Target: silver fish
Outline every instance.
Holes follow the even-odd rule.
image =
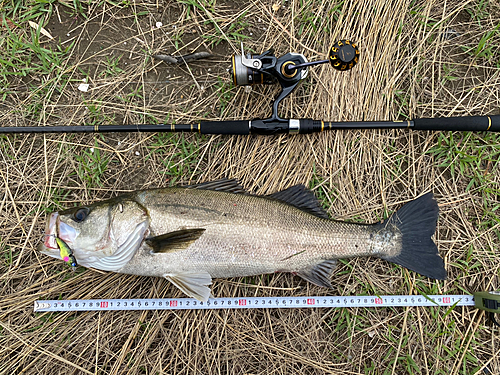
[[[279,272],[292,272],[319,286],[331,287],[330,279],[337,259],[370,256],[381,258],[400,265],[433,279],[446,279],[446,273],[443,261],[431,237],[434,233],[438,215],[438,206],[430,192],[408,203],[384,222],[368,225],[330,220],[312,193],[299,185],[268,196],[247,195],[236,181],[227,179],[198,185],[139,191],[89,205],[52,213],[47,222],[45,241],[41,245],[42,252],[55,258],[61,258],[55,237],[62,239],[69,247],[79,265],[102,270],[136,275],[165,277],[189,296],[205,301],[210,297],[211,279],[255,275]]]

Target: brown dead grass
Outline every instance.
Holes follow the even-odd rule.
[[[282,296],[378,294],[464,293],[498,288],[498,224],[482,228],[484,186],[466,190],[468,179],[441,166],[427,151],[437,143],[438,134],[397,131],[350,131],[303,136],[243,137],[176,135],[161,140],[151,134],[12,136],[1,139],[0,174],[0,236],[3,255],[0,322],[0,374],[36,373],[41,374],[234,374],[346,373],[351,374],[468,374],[476,371],[500,374],[498,330],[489,326],[482,311],[458,307],[445,316],[445,309],[422,308],[394,309],[326,309],[294,310],[64,313],[33,314],[33,302],[38,299],[153,298],[180,296],[180,292],[164,280],[83,270],[74,273],[57,261],[37,253],[47,211],[113,196],[123,191],[228,177],[239,179],[245,187],[260,195],[314,180],[314,189],[323,196],[332,218],[373,222],[424,192],[433,191],[442,210],[435,239],[448,267],[449,280],[437,283],[375,259],[356,259],[339,266],[332,291],[320,289],[288,274],[214,281],[214,296]],[[310,70],[308,80],[281,106],[282,116],[331,120],[393,120],[402,116],[421,117],[484,114],[499,106],[498,69],[482,60],[469,58],[459,46],[477,44],[482,32],[464,10],[473,2],[424,1],[410,8],[406,1],[365,0],[344,2],[337,22],[328,15],[334,4],[315,2],[303,8],[299,1],[288,1],[275,13],[267,2],[217,4],[215,11],[197,9],[186,22],[187,7],[170,2],[137,4],[123,10],[108,4],[90,7],[87,20],[70,25],[61,5],[49,24],[65,46],[74,37],[75,48],[62,69],[72,81],[56,78],[40,85],[39,93],[23,91],[25,81],[19,81],[19,90],[9,96],[0,115],[2,125],[75,125],[93,120],[87,106],[99,106],[102,122],[137,123],[147,121],[146,115],[182,122],[220,118],[218,75],[229,84],[225,69],[231,52],[239,50],[237,42],[224,42],[218,47],[210,47],[202,36],[216,34],[214,27],[203,23],[213,17],[222,30],[246,9],[253,37],[246,45],[258,52],[274,46],[278,55],[290,51],[303,52],[310,60],[321,58],[336,39],[348,37],[358,42],[363,53],[359,66],[342,75],[325,66]],[[275,87],[256,87],[250,94],[237,87],[222,117],[239,119],[268,116]],[[196,49],[215,52],[210,71],[199,62],[180,68],[150,61],[145,52],[188,53]],[[110,161],[99,186],[74,173],[91,147]],[[322,26],[333,31],[328,34],[307,29],[299,36],[297,16],[307,8],[323,17]],[[121,73],[114,76],[102,75],[108,58],[121,56]],[[491,3],[482,30],[500,23],[499,4]],[[79,68],[89,74],[90,92],[82,95],[76,88],[83,77]],[[498,191],[499,173],[497,164],[488,173],[488,183]],[[458,80],[443,80],[443,64],[455,67]],[[182,30],[186,46],[176,51],[173,40]],[[448,27],[461,33],[450,41],[441,37]],[[36,117],[29,107],[36,103],[43,107]],[[165,172],[184,165],[176,177]],[[158,20],[166,25],[160,29],[152,28]],[[132,16],[143,9],[148,15]],[[436,23],[423,22],[425,17],[434,19]],[[141,95],[126,99],[135,90]],[[464,144],[476,134],[463,137]]]

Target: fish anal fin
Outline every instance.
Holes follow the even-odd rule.
[[[211,289],[207,286],[212,284],[212,280],[210,274],[204,270],[199,272],[186,272],[165,274],[164,277],[168,280],[178,288],[184,293],[190,297],[192,297],[204,302],[205,302],[209,299],[211,295]]]
[[[198,184],[190,185],[186,186],[186,188],[208,190],[221,191],[233,193],[245,193],[247,192],[239,183],[237,179],[230,179],[225,178],[217,180],[206,182]]]
[[[330,260],[327,260],[313,266],[297,271],[297,275],[310,282],[321,287],[332,288],[331,281],[331,276],[336,266],[337,261],[334,259]]]
[[[194,229],[185,229],[168,233],[154,237],[146,239],[146,243],[152,247],[152,253],[164,253],[186,249],[194,242],[204,233],[205,229],[203,228],[196,228]]]
[[[303,185],[295,185],[285,190],[269,195],[268,197],[279,200],[294,206],[304,211],[316,216],[327,219],[329,218],[327,214],[321,206],[318,201],[314,194]]]

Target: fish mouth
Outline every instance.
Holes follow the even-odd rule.
[[[71,243],[73,243],[78,234],[77,230],[66,224],[60,221],[60,215],[56,212],[50,213],[50,215],[46,225],[43,243],[39,245],[39,250],[43,253],[50,256],[58,258],[59,256],[59,248],[56,242],[56,237],[61,238],[71,249]]]
[[[58,247],[55,239],[57,235],[57,230],[58,212],[53,212],[55,213],[51,213],[46,225],[44,237],[44,240],[42,244],[40,244],[39,250],[43,253],[47,255],[53,256],[54,252],[58,250]]]

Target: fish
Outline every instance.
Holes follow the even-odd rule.
[[[372,256],[394,263],[431,279],[444,280],[447,276],[443,260],[433,239],[440,211],[431,191],[407,203],[385,220],[371,224],[363,224],[332,220],[311,191],[299,184],[273,194],[261,196],[250,194],[235,180],[224,179],[200,184],[135,191],[106,200],[51,213],[48,218],[45,231],[45,239],[39,248],[44,254],[61,259],[56,239],[63,240],[78,265],[90,268],[127,274],[165,278],[187,295],[206,302],[211,296],[212,279],[249,276],[289,271],[318,286],[332,288],[331,280],[338,259]]]

